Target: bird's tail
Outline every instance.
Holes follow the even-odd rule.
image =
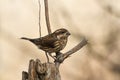
[[[40,43],[40,39],[39,38],[33,39],[28,38],[24,37],[20,38],[26,40],[27,40],[35,44],[35,45],[39,45]]]
[[[22,37],[19,39],[30,40],[28,41],[32,40],[32,39],[24,37]]]

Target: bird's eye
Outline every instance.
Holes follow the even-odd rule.
[[[62,34],[66,32],[61,32]]]

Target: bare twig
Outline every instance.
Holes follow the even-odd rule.
[[[39,8],[39,35],[41,38],[41,22],[40,24],[41,19],[40,21],[41,17],[40,18],[41,14],[41,7],[40,0],[38,0]]]
[[[51,33],[52,33],[50,24],[49,17],[49,13],[48,4],[48,0],[44,0],[45,8],[45,13],[46,23],[49,35]]]
[[[45,10],[45,14],[46,22],[48,33],[49,34],[51,34],[52,33],[50,24],[49,17],[49,13],[48,4],[48,0],[44,0]],[[49,62],[49,58],[47,53],[45,52],[47,58],[47,62]]]
[[[49,58],[47,52],[45,52],[46,58],[47,58],[47,62],[49,62]]]
[[[57,56],[55,62],[57,67],[58,66],[59,68],[60,63],[61,63],[67,58],[74,53],[79,50],[84,46],[87,44],[87,40],[84,38],[80,43],[73,48],[67,52],[66,53],[62,53],[62,54]]]
[[[63,56],[64,59],[71,55],[72,54],[79,50],[84,46],[87,44],[87,40],[84,38],[80,43],[70,50],[68,52],[64,53],[64,58]]]

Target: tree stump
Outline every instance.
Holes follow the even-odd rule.
[[[46,62],[48,63],[43,63],[38,59],[37,58],[35,62],[32,58],[29,62],[29,67],[28,72],[23,71],[22,74],[22,80],[61,80],[61,77],[59,71],[59,67],[62,62],[71,55],[80,49],[87,44],[87,40],[85,39],[83,39],[80,43],[73,48],[69,50],[69,51],[65,53],[61,53],[60,55],[56,55],[56,59],[55,59],[54,63]]]
[[[29,67],[28,72],[23,71],[22,74],[22,80],[61,80],[60,73],[59,75],[59,70],[55,65],[54,63],[40,63],[42,62],[38,59],[37,58],[35,62],[32,58],[29,62]]]

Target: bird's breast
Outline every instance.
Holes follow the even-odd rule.
[[[65,45],[66,47],[67,40],[65,39],[63,40],[59,40],[55,42],[55,49],[56,51],[60,51],[60,50],[64,49]]]
[[[40,45],[39,46],[38,48],[42,49],[42,50],[47,52],[50,53],[58,52],[65,48],[65,47],[67,43],[67,39],[63,39],[65,40],[58,40],[54,42],[54,47],[51,47],[49,46],[50,47],[46,46],[46,48],[44,45],[44,47]]]

